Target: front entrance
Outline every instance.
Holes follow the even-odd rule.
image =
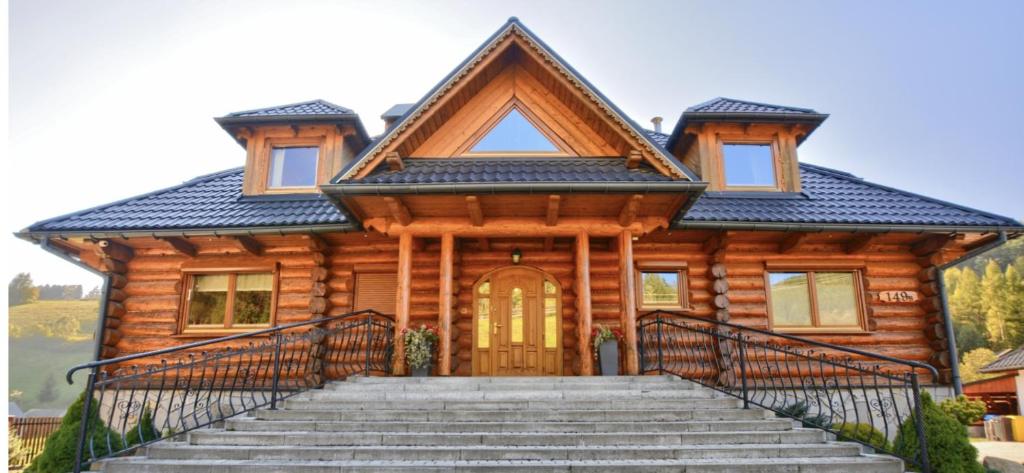
[[[556,280],[536,268],[513,266],[494,271],[481,278],[474,287],[473,358],[473,375],[501,376],[562,375],[561,290]]]

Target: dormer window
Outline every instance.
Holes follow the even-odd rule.
[[[271,152],[267,183],[268,189],[305,188],[315,187],[317,179],[317,173],[319,158],[319,147],[313,146],[278,147],[274,146]]]
[[[725,188],[756,188],[772,190],[777,189],[776,162],[773,151],[773,146],[769,143],[722,143],[722,167],[724,175]]]
[[[478,131],[475,138],[468,141],[468,145],[462,153],[467,156],[562,156],[568,154],[560,144],[560,140],[526,109],[522,109],[513,102],[507,106],[506,112],[496,114],[497,119],[491,121]]]

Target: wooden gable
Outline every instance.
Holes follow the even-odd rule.
[[[511,21],[424,99],[380,140],[363,154],[358,162],[335,181],[364,177],[384,161],[389,154],[412,158],[447,158],[461,155],[513,106],[526,115],[567,155],[589,157],[623,157],[639,153],[643,160],[665,175],[688,180],[686,172],[662,149],[658,147],[574,71],[516,21]]]

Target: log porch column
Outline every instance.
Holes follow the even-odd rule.
[[[637,312],[634,265],[632,241],[632,232],[625,230],[619,235],[618,244],[622,311],[620,323],[624,334],[625,375],[639,375],[639,361],[637,355]]]
[[[580,361],[580,375],[586,376],[593,375],[593,353],[591,341],[592,312],[590,276],[590,249],[589,234],[582,232],[576,236],[575,256],[576,264],[576,297],[578,320],[577,326],[578,330],[578,346]]]
[[[438,375],[447,376],[451,374],[451,341],[452,311],[454,303],[453,291],[454,267],[454,236],[450,233],[444,233],[441,239],[440,273],[439,282],[439,325],[440,337],[438,351],[439,357]]]
[[[411,276],[412,264],[413,238],[412,233],[402,233],[399,238],[399,250],[397,270],[397,280],[395,320],[395,337],[394,342],[395,348],[393,362],[393,374],[398,376],[405,375],[405,348],[402,333],[409,325],[410,311]]]

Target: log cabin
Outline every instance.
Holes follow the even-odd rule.
[[[657,117],[650,129],[640,126],[518,20],[512,18],[416,103],[396,105],[382,115],[387,130],[371,138],[354,110],[319,100],[231,113],[215,120],[246,152],[245,165],[198,177],[173,187],[34,223],[17,236],[109,276],[97,340],[97,359],[107,359],[257,329],[369,309],[393,316],[395,331],[432,323],[441,332],[433,372],[435,376],[595,375],[591,331],[598,325],[624,330],[622,373],[638,374],[636,319],[645,312],[663,310],[778,332],[929,364],[941,374],[932,384],[956,383],[956,355],[941,276],[942,268],[1024,232],[1016,220],[877,184],[800,160],[800,146],[829,116],[814,110],[719,97],[685,109],[673,130],[664,132]],[[396,337],[393,374],[406,374],[401,337]]]

